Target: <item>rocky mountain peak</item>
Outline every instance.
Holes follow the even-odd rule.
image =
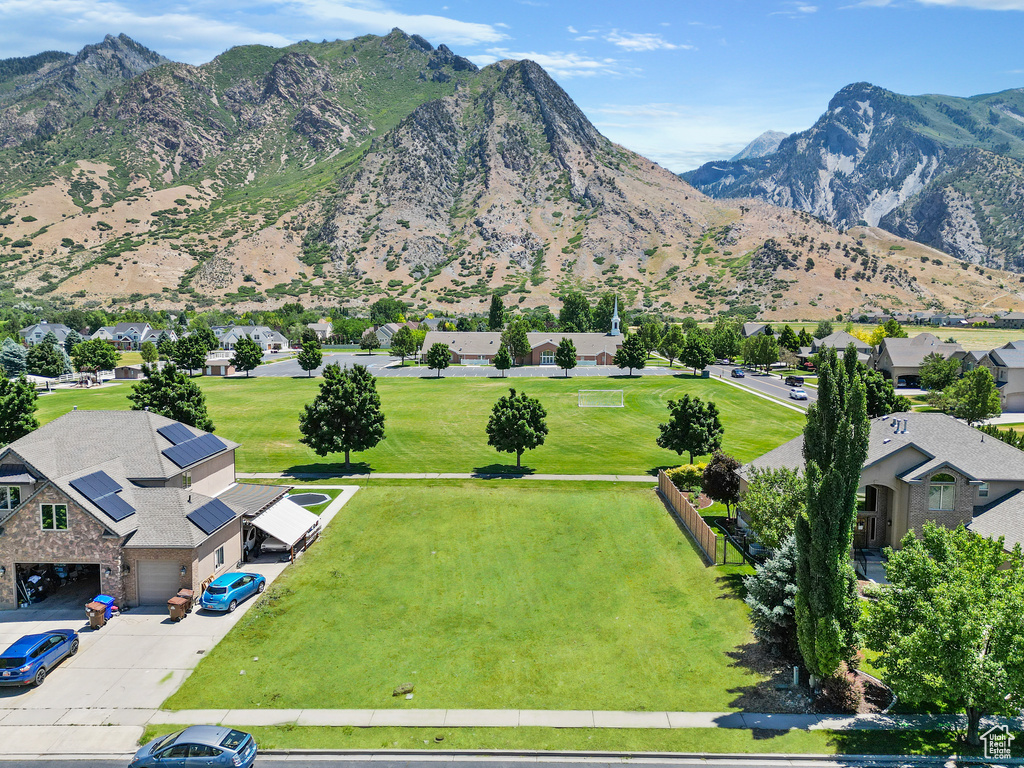
[[[293,105],[297,106],[311,98],[333,88],[331,74],[310,54],[290,52],[281,57],[274,65],[264,79],[263,100],[276,96]]]

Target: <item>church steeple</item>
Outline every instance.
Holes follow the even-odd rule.
[[[609,335],[613,337],[621,336],[620,325],[620,320],[617,309],[617,296],[615,299],[613,315],[611,319],[611,330]]]

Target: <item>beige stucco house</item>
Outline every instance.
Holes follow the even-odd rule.
[[[939,354],[946,359],[955,356],[960,356],[964,351],[960,344],[955,342],[943,342],[933,334],[925,332],[908,338],[884,338],[871,358],[869,367],[878,370],[891,380],[896,387],[918,387],[920,382],[920,370],[925,357],[931,354]]]
[[[861,473],[861,501],[854,533],[854,548],[898,547],[908,530],[918,530],[929,519],[950,528],[962,524],[983,536],[1004,537],[1007,550],[1024,541],[1024,453],[949,416],[942,414],[909,412],[872,420],[867,459]],[[748,463],[741,471],[741,490],[745,490],[746,479],[754,467],[804,469],[802,435]]]
[[[29,599],[33,575],[60,583],[53,575],[72,572],[77,579],[90,579],[97,593],[113,596],[118,606],[162,605],[183,586],[198,591],[217,574],[235,568],[243,558],[243,532],[289,491],[289,487],[246,486],[240,495],[236,484],[234,454],[239,444],[146,411],[73,411],[55,420],[0,450],[0,609],[12,609]]]

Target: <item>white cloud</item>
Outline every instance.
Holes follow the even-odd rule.
[[[798,18],[807,16],[815,13],[819,10],[817,6],[802,2],[797,1],[785,3],[786,8],[773,12],[768,15],[780,15],[792,18]],[[868,0],[868,2],[876,2],[879,0]],[[889,0],[881,0],[881,2],[889,2]]]
[[[123,32],[172,59],[200,65],[234,45],[257,44],[281,47],[302,39],[345,38],[367,33],[385,34],[394,27],[422,35],[435,44],[465,45],[498,43],[509,36],[495,24],[468,22],[439,15],[412,15],[395,11],[377,0],[216,0],[195,0],[191,2],[170,4],[156,0],[0,0],[0,49],[6,56],[29,55],[45,49],[76,51],[86,44],[100,41],[105,34]]]
[[[534,61],[556,78],[591,77],[602,75],[623,75],[635,73],[635,70],[625,66],[614,58],[596,58],[570,52],[558,52],[542,53],[534,51],[522,52],[496,47],[487,49],[484,54],[472,55],[467,57],[479,66],[485,66],[499,60],[510,59],[520,60],[527,59]]]
[[[790,131],[806,129],[817,116],[812,110],[777,111],[767,104],[761,105],[695,107],[676,103],[648,103],[644,104],[605,104],[594,107],[580,105],[596,126],[610,139],[659,163],[673,172],[691,170],[707,162],[730,158],[767,129]]]
[[[572,25],[571,25],[567,27],[567,31],[571,34],[575,35],[578,34],[578,30],[573,27]]]
[[[688,45],[674,44],[665,40],[661,35],[652,33],[623,33],[616,29],[605,36],[605,40],[621,48],[632,51],[677,50],[692,50],[694,46]]]

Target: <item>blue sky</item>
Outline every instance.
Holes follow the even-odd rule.
[[[667,0],[652,3],[645,0],[511,0],[505,3],[476,0],[180,0],[0,0],[0,58],[27,55],[48,49],[74,51],[107,35],[123,32],[172,59],[200,65],[233,45],[256,43],[280,46],[302,39],[344,39],[367,33],[384,33],[396,26],[450,48],[482,65],[504,58],[531,58],[546,67],[606,136],[678,172],[731,155],[764,130],[796,131],[808,127],[826,108],[829,98],[845,84],[863,80],[903,93],[941,93],[964,96],[1024,86],[1024,0]]]

